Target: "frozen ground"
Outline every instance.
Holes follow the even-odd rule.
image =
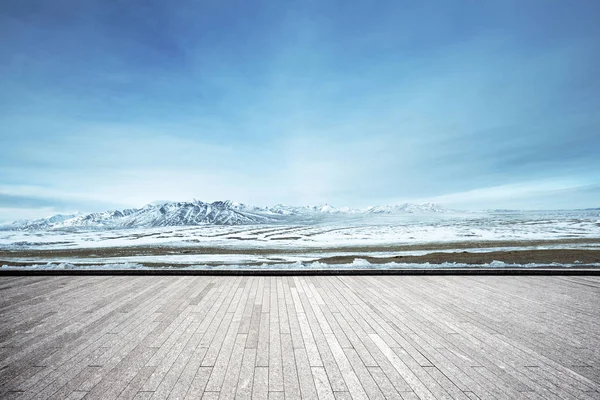
[[[321,262],[304,262],[273,264],[266,263],[257,265],[237,264],[226,264],[216,265],[200,264],[179,266],[175,264],[171,266],[156,266],[139,263],[103,263],[73,264],[66,262],[49,262],[45,264],[37,264],[14,266],[4,265],[1,269],[8,270],[115,270],[132,269],[137,270],[152,269],[211,270],[289,270],[315,270],[348,269],[352,270],[363,269],[397,269],[458,268],[538,268],[542,267],[561,268],[567,268],[580,267],[581,265],[576,263],[548,264],[535,263],[521,264],[514,264],[497,261],[481,264],[447,263],[436,264],[428,263],[397,263],[393,262],[381,264],[373,264],[357,257],[354,262],[332,266]],[[586,264],[586,267],[600,267],[600,263]]]
[[[405,255],[422,255],[435,251],[449,252],[464,251],[476,252],[495,251],[514,251],[530,249],[565,249],[600,250],[600,210],[579,210],[575,211],[456,213],[409,215],[377,215],[337,218],[319,222],[292,225],[274,224],[223,226],[207,225],[105,230],[76,228],[48,230],[0,230],[0,265],[29,264],[47,268],[74,265],[81,267],[127,268],[150,265],[208,268],[242,268],[250,266],[254,268],[314,268],[313,263],[321,258],[352,254],[359,258],[363,256],[382,257]],[[381,263],[377,268],[397,268],[396,263]],[[336,268],[358,267],[353,263],[335,265]],[[370,269],[373,265],[365,261],[361,267]],[[403,264],[404,267],[419,267],[417,264]],[[82,255],[83,248],[89,250]],[[139,253],[130,249],[140,249]],[[109,255],[104,254],[112,248]],[[126,249],[118,255],[120,249]]]

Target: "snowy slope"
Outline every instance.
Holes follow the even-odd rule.
[[[51,217],[33,220],[20,220],[16,221],[9,225],[1,226],[0,225],[0,229],[23,229],[42,230],[51,228],[55,226],[61,225],[64,221],[70,220],[78,216],[78,214],[71,214],[67,215],[59,214]]]

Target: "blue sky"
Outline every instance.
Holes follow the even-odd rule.
[[[464,208],[571,208],[600,207],[600,30],[598,1],[529,0],[475,1],[227,1],[0,1],[0,221],[76,211],[96,211],[166,200],[234,200],[254,204],[328,204],[359,207],[378,204],[433,201],[446,206]]]

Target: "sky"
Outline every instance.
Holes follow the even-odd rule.
[[[42,217],[58,213],[102,211],[162,201],[231,200],[257,205],[326,203],[350,207],[432,201],[446,207],[472,209],[502,208],[541,209],[600,207],[600,3],[596,0],[495,0],[271,1],[33,0],[0,0],[0,221]]]

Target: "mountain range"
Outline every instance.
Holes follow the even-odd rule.
[[[34,220],[21,220],[1,227],[1,229],[18,230],[33,230],[79,228],[102,229],[133,228],[171,226],[200,225],[241,225],[279,223],[297,223],[318,220],[327,216],[350,216],[377,214],[441,213],[448,211],[434,204],[428,203],[419,205],[407,203],[400,205],[369,207],[364,209],[350,208],[336,208],[327,204],[316,206],[294,206],[278,205],[270,207],[259,207],[228,201],[218,201],[210,203],[195,200],[190,202],[170,202],[145,206],[141,208],[117,210],[86,214],[56,215],[51,217]]]

